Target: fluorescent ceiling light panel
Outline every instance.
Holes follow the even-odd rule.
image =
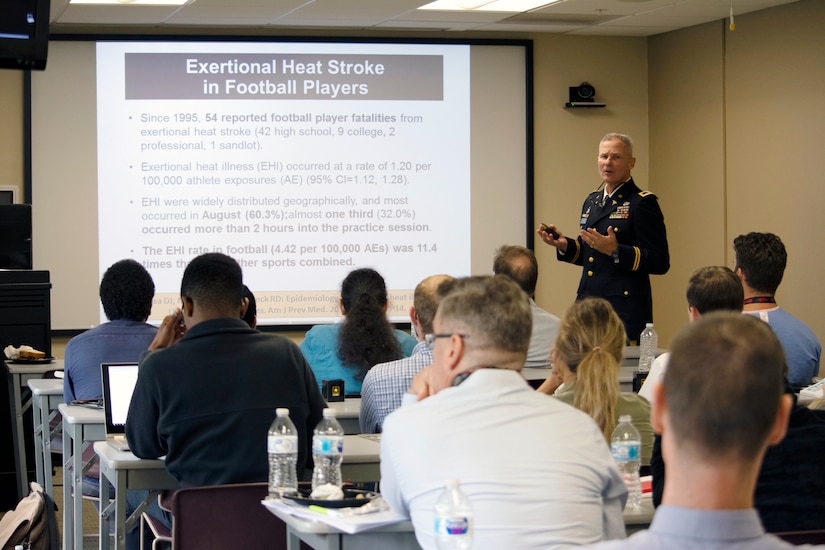
[[[556,3],[562,0],[438,0],[417,8],[423,10],[464,11],[479,11],[510,12],[517,13],[529,11],[534,9]]]
[[[179,6],[187,3],[191,0],[70,0],[70,4],[84,4],[105,5],[109,5],[113,6],[118,5],[144,5],[167,6]]]

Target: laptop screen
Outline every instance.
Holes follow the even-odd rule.
[[[125,362],[123,363],[101,363],[103,390],[103,402],[107,434],[125,434],[125,426],[132,395],[138,377],[138,362]]]

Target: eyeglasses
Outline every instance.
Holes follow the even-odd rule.
[[[456,335],[462,338],[468,338],[471,336],[469,334],[457,333],[430,333],[425,335],[425,343],[428,349],[432,351],[433,350],[436,339],[441,338],[449,338]]]

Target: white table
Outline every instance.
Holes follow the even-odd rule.
[[[626,529],[626,532],[628,536],[635,532],[649,527],[655,511],[650,494],[642,497],[641,505],[637,508],[626,508],[623,512],[623,517]]]
[[[321,521],[313,521],[296,517],[274,507],[267,506],[268,509],[285,523],[287,528],[287,550],[299,550],[301,541],[318,550],[344,550],[349,548],[361,550],[390,548],[394,549],[418,549],[412,524],[407,521],[351,535],[343,532]],[[652,520],[654,509],[650,498],[643,498],[641,506],[624,510],[623,517],[628,535],[648,527]]]
[[[140,520],[140,516],[153,499],[163,490],[177,488],[179,483],[166,471],[164,459],[147,460],[139,458],[129,451],[118,451],[106,441],[98,441],[93,445],[100,462],[100,516],[99,533],[101,550],[108,550],[109,544],[110,523],[114,515],[114,531],[115,549],[124,550],[126,533],[133,523]],[[126,504],[127,490],[150,490],[149,494],[130,516],[126,517]],[[114,487],[115,493],[114,498],[110,503],[109,482]]]
[[[53,496],[53,484],[51,450],[51,441],[57,430],[53,432],[50,427],[52,419],[58,414],[58,405],[63,402],[63,379],[29,379],[27,384],[32,394],[33,420],[35,448],[36,476],[38,483],[45,488],[46,493]]]
[[[347,398],[343,401],[333,402],[328,402],[328,406],[336,411],[336,417],[344,430],[345,435],[354,435],[360,433],[359,419],[361,404],[361,398]]]
[[[177,482],[167,473],[163,459],[151,460],[137,458],[130,452],[120,452],[104,441],[97,441],[94,445],[94,449],[100,461],[100,500],[102,504],[109,500],[109,482],[115,489],[115,499],[106,506],[101,505],[100,514],[100,550],[109,550],[109,525],[114,514],[115,549],[121,550],[125,548],[125,534],[134,521],[138,521],[149,500],[162,490],[178,487]],[[363,437],[356,435],[345,435],[342,468],[342,479],[354,482],[374,482],[380,480],[380,436]],[[145,489],[150,490],[149,498],[127,518],[126,513],[126,490]],[[64,548],[72,548],[67,544],[64,532]],[[64,405],[60,405],[61,413]]]
[[[380,480],[380,434],[367,434],[363,435],[345,435],[343,455],[341,470],[343,480],[355,483],[362,483],[376,482]]]
[[[321,521],[313,521],[300,518],[273,507],[266,508],[286,524],[287,532],[287,550],[300,550],[301,540],[316,550],[344,550],[348,549],[367,550],[382,550],[386,549],[401,550],[416,550],[420,548],[416,540],[411,522],[407,521],[373,529],[352,535],[343,532]]]
[[[63,510],[63,550],[81,550],[83,546],[82,492],[82,479],[90,464],[83,461],[83,452],[90,442],[97,441],[105,439],[104,413],[102,409],[95,409],[62,403],[57,407],[63,418],[63,483],[64,487]]]
[[[29,491],[27,474],[28,470],[26,452],[24,422],[23,418],[25,413],[32,405],[32,397],[26,382],[32,379],[41,379],[44,373],[53,370],[63,370],[63,359],[58,359],[50,363],[30,364],[21,364],[5,362],[8,379],[9,405],[12,425],[12,432],[18,487],[18,498],[21,499],[27,495]]]

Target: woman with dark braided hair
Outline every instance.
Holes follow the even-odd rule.
[[[417,342],[412,336],[398,329],[394,329],[387,319],[388,296],[384,278],[373,269],[363,268],[349,272],[342,284],[339,304],[344,317],[342,322],[331,325],[318,325],[309,330],[300,346],[320,385],[322,380],[343,379],[346,394],[360,394],[363,379],[369,369],[376,364],[394,360],[409,356]]]

